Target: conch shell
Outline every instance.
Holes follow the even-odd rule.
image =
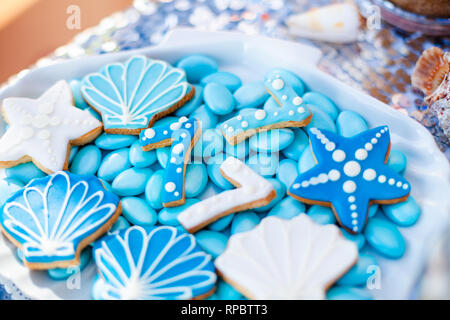
[[[297,36],[317,40],[339,43],[347,43],[356,41],[362,25],[362,18],[356,5],[352,1],[342,3],[338,3],[312,9],[306,12],[288,17],[286,24],[288,25],[290,33]]]

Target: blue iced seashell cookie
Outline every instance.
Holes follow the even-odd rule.
[[[185,71],[175,68],[163,61],[149,59],[143,56],[134,56],[124,63],[111,63],[98,72],[87,75],[82,81],[82,94],[87,103],[102,115],[105,132],[112,133],[138,134],[141,130],[152,126],[155,121],[165,115],[176,110],[193,97],[195,89],[187,82]]]
[[[25,265],[33,269],[65,268],[79,264],[81,250],[94,240],[107,231],[120,215],[121,209],[118,196],[105,190],[99,179],[93,176],[78,175],[60,171],[52,175],[34,180],[10,197],[0,210],[0,224],[3,232],[23,253]]]
[[[211,256],[202,251],[196,243],[194,236],[171,227],[165,226],[150,228],[135,226],[103,238],[94,245],[94,258],[103,283],[99,293],[101,299],[122,299],[126,300],[135,299],[147,300],[152,299],[182,299],[203,298],[212,294],[215,288],[215,283],[217,278]]]

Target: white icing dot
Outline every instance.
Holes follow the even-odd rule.
[[[38,106],[38,111],[42,114],[51,114],[54,110],[54,105],[50,103],[43,103]]]
[[[402,186],[402,182],[400,181],[398,181],[396,185],[397,187],[401,187]]]
[[[287,95],[283,95],[282,98],[283,100],[287,100]]]
[[[185,126],[185,128],[189,129],[192,125],[190,124],[192,123],[186,123]]]
[[[355,202],[356,198],[353,196],[349,196],[348,201],[351,203]]]
[[[180,129],[181,125],[182,124],[178,122],[174,122],[176,123],[173,123],[169,126],[172,131],[176,131],[176,130]]]
[[[295,189],[298,189],[300,186],[301,185],[297,183],[293,185],[294,190]]]
[[[46,127],[49,123],[50,122],[50,118],[48,116],[41,114],[39,114],[32,118],[32,126],[36,128],[42,128]]]
[[[379,141],[375,138],[372,138],[371,141],[372,144],[375,144]]]
[[[177,168],[176,171],[177,173],[181,173],[182,172],[182,168]]]
[[[351,217],[353,218],[357,218],[358,215],[357,212],[352,212]],[[354,210],[356,209],[352,209],[350,210]]]
[[[396,181],[392,178],[391,177],[388,181],[389,185],[393,185],[395,182]]]
[[[186,138],[187,134],[186,136],[186,133],[183,133],[180,135],[183,139]]]
[[[292,110],[291,110],[287,113],[291,116],[295,115],[294,114],[294,111]]]
[[[300,105],[303,101],[302,98],[301,98],[298,96],[297,96],[292,100],[294,101],[292,101],[295,106],[296,106]]]
[[[328,151],[332,151],[334,150],[336,146],[335,147],[335,143],[331,142],[327,142],[325,145],[325,149]]]
[[[173,146],[172,151],[175,154],[181,154],[184,150],[184,145],[180,143]]]
[[[176,163],[176,159],[177,158],[173,157],[170,159],[170,163]]]
[[[155,136],[155,132],[154,130],[150,128],[151,129],[146,129],[144,133],[144,135],[147,139],[151,139]]]
[[[25,125],[30,125],[32,121],[32,119],[31,115],[27,114],[25,114],[21,120],[21,124],[27,126]]]
[[[319,182],[322,183],[326,183],[328,180],[328,175],[324,173],[323,173],[319,175],[318,178]]]
[[[274,116],[278,116],[278,112],[274,112],[273,116],[274,114]]]
[[[380,132],[379,134],[378,132],[376,135],[377,138],[380,138],[381,136]]]
[[[243,121],[242,120],[241,125],[243,128],[247,128],[248,126],[248,122],[247,121]]]
[[[166,182],[165,189],[167,192],[173,192],[176,188],[176,187],[175,183],[171,182],[168,182],[167,184]]]
[[[357,206],[355,204],[351,204],[353,205],[350,205],[350,210],[356,210]]]
[[[343,169],[345,174],[350,177],[354,177],[358,175],[360,173],[361,169],[361,168],[358,162],[354,161],[350,161],[346,163],[345,164]]]
[[[357,223],[357,220],[352,220],[352,224],[355,225],[357,225],[358,221]]]
[[[241,121],[242,120],[242,116],[240,115],[238,115],[237,118],[237,120]]]
[[[340,177],[340,172],[338,170],[334,169],[332,169],[328,174],[330,180],[333,181],[337,181]]]
[[[305,112],[305,108],[301,107],[300,106],[297,110],[298,113],[304,113]]]
[[[279,79],[276,79],[272,81],[272,85],[273,89],[277,90],[281,90],[284,86],[284,84],[283,80]]]
[[[164,135],[167,135],[168,133],[167,129],[166,131],[165,129],[163,132]]]
[[[263,110],[258,110],[256,111],[254,117],[255,115],[256,120],[263,120],[266,116],[266,112]]]
[[[224,124],[223,127],[224,129],[228,128],[228,124]]]
[[[341,162],[345,160],[346,156],[345,152],[339,149],[337,150],[335,150],[332,155],[333,160],[337,162]]]
[[[174,192],[174,196],[178,197],[179,196],[179,192]]]
[[[354,226],[353,229],[354,232],[357,232],[358,230],[357,226]]]
[[[371,143],[367,143],[365,144],[365,148],[367,151],[371,151],[373,148],[372,144]]]
[[[368,181],[372,181],[373,180],[376,178],[376,173],[374,169],[368,168],[370,169],[366,169],[363,173],[363,178]]]
[[[381,183],[387,182],[386,181],[386,176],[382,175],[381,174],[378,178],[378,182]]]
[[[307,181],[303,181],[301,185],[304,189],[305,188],[309,186],[309,182]]]
[[[232,132],[234,131],[233,127],[230,126],[227,131],[231,133]]]
[[[188,120],[188,118],[184,116],[182,117],[179,118],[181,119],[177,120],[181,123],[187,122]]]
[[[367,151],[364,149],[357,149],[355,153],[355,157],[356,159],[361,161],[366,159],[368,155]]]
[[[383,129],[380,130],[381,133],[385,133],[385,130]]]
[[[352,193],[355,192],[356,188],[357,188],[355,182],[351,180],[347,180],[349,181],[344,182],[343,187],[344,192],[348,193]]]
[[[310,184],[313,185],[317,185],[319,183],[319,179],[316,177],[312,177],[310,180]]]
[[[403,189],[406,189],[404,190],[408,189],[409,185],[408,187],[408,184],[404,183],[406,184],[403,184]]]

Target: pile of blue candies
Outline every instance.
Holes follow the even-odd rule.
[[[267,216],[277,216],[288,220],[304,212],[319,224],[338,224],[331,208],[318,205],[306,205],[287,195],[287,189],[298,175],[312,168],[315,164],[306,131],[300,128],[276,129],[254,135],[249,139],[234,146],[226,142],[217,126],[244,108],[258,108],[274,102],[265,89],[263,81],[243,83],[237,75],[218,70],[218,63],[210,57],[202,55],[189,55],[177,62],[176,66],[185,70],[188,81],[195,86],[195,97],[171,115],[159,120],[154,126],[176,122],[180,116],[194,117],[202,122],[202,135],[192,152],[192,161],[187,166],[185,181],[185,203],[177,207],[164,208],[161,201],[164,172],[169,156],[170,146],[146,152],[142,150],[136,135],[115,135],[103,133],[93,143],[71,149],[69,170],[75,174],[97,175],[108,189],[121,197],[123,213],[111,230],[115,231],[133,225],[147,226],[166,225],[182,228],[177,219],[178,214],[191,205],[233,187],[220,173],[220,165],[227,156],[234,156],[246,162],[251,168],[271,182],[278,196],[266,206],[226,216],[194,234],[200,247],[215,259],[225,250],[229,236],[250,230]],[[329,299],[371,299],[370,293],[365,288],[369,278],[377,271],[376,254],[392,259],[400,259],[408,246],[398,228],[414,225],[420,216],[420,209],[413,198],[409,197],[407,201],[392,205],[371,205],[366,227],[362,233],[352,234],[341,228],[345,237],[356,243],[360,251],[358,262],[326,292]],[[314,127],[331,131],[349,137],[369,129],[366,120],[356,112],[340,110],[327,96],[315,91],[307,91],[302,79],[288,70],[276,69],[287,80],[313,113],[313,118],[307,128]],[[32,180],[47,175],[30,162],[6,169],[6,178],[0,182],[0,200],[3,204],[9,196]],[[83,269],[91,260],[91,249],[83,250],[79,269],[52,269],[47,272],[53,280],[62,280]],[[209,299],[243,299],[240,293],[220,279],[216,291]],[[400,174],[405,171],[407,160],[402,152],[393,148],[390,153],[388,165]],[[98,114],[88,106],[81,96],[80,79],[70,81],[76,107],[86,109],[100,119]],[[91,294],[96,297],[95,284]]]

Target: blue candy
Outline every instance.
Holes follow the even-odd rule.
[[[236,101],[236,108],[238,109],[249,108],[253,108],[257,107],[261,105],[269,98],[269,94],[266,90],[263,82],[250,82],[252,83],[247,83],[243,85],[234,93],[234,97]]]
[[[183,116],[187,116],[190,114],[200,106],[203,102],[203,89],[202,87],[198,85],[194,85],[195,89],[195,93],[193,98],[186,103],[181,107],[175,111],[175,115],[180,117]]]
[[[143,151],[141,145],[139,141],[135,141],[130,148],[129,155],[129,161],[133,166],[141,168],[143,167],[147,167],[155,163],[156,159],[156,151],[154,150],[147,151]]]
[[[216,258],[225,251],[228,240],[228,237],[222,233],[209,230],[201,230],[195,234],[195,236],[197,243],[205,252],[209,254],[214,258]]]
[[[154,173],[148,181],[146,185],[145,192],[145,196],[147,201],[151,206],[152,208],[156,209],[160,209],[163,207],[162,202],[162,191],[164,180],[164,174],[165,174],[164,170],[159,170]]]
[[[71,172],[76,174],[91,175],[95,175],[100,165],[101,161],[102,154],[99,148],[93,145],[88,145],[81,148],[77,153],[71,164],[70,169]]]
[[[311,122],[305,127],[309,129],[313,128],[324,129],[332,132],[336,132],[337,130],[336,126],[332,118],[325,112],[318,107],[314,105],[307,105],[307,106],[313,114],[313,116]]]
[[[123,208],[122,214],[131,224],[135,225],[146,226],[150,226],[155,225],[158,219],[156,212],[147,204],[145,200],[137,197],[125,197],[121,199],[122,208]]]
[[[265,77],[265,79],[273,78],[276,75],[278,75],[291,85],[291,86],[297,94],[298,96],[302,96],[303,95],[305,90],[305,86],[302,80],[294,73],[286,69],[280,68],[275,68],[270,71]]]
[[[185,181],[185,196],[190,198],[195,197],[201,193],[205,188],[207,184],[208,180],[208,175],[206,167],[203,163],[193,163],[188,165],[186,170]]]
[[[298,175],[298,171],[297,169],[298,165],[297,162],[289,159],[284,159],[279,163],[276,175],[277,179],[281,181],[287,189],[288,188],[292,185],[292,184]]]
[[[335,121],[338,116],[339,111],[335,104],[327,97],[324,95],[318,92],[311,91],[304,94],[302,98],[304,103],[313,105],[318,107],[324,112],[334,121]],[[325,129],[327,128],[322,128]]]
[[[260,152],[277,152],[285,148],[290,145],[294,138],[294,132],[289,129],[272,129],[274,130],[263,131],[256,134],[252,136],[249,140],[249,145],[252,150]]]
[[[165,147],[156,149],[156,157],[161,167],[166,168],[168,160],[170,156],[170,151],[171,147],[169,146]]]
[[[120,196],[131,196],[138,195],[144,192],[147,182],[153,174],[152,170],[148,168],[135,168],[133,167],[122,172],[113,180],[112,184],[112,188],[113,192]]]
[[[218,83],[213,82],[206,85],[204,89],[203,96],[205,103],[206,107],[211,111],[218,115],[225,115],[233,111],[234,107],[234,100],[233,96],[229,90],[223,85]]]
[[[374,266],[378,268],[378,264],[375,258],[371,255],[364,252],[359,254],[359,257],[357,262],[344,276],[339,279],[337,283],[340,285],[358,286],[362,286],[366,284],[369,277],[373,275],[374,271]]]
[[[336,121],[337,130],[339,135],[346,137],[351,137],[358,134],[363,132],[369,129],[367,124],[364,118],[363,118],[357,113],[353,111],[345,110],[340,113]]]
[[[225,142],[225,152],[229,155],[238,158],[242,160],[243,159],[248,155],[250,151],[249,147],[248,140],[245,140],[237,144],[233,145],[232,145],[227,142]]]
[[[69,82],[69,83],[72,90],[75,106],[81,109],[85,109],[86,108],[90,106],[85,102],[85,101],[82,96],[81,89],[81,81],[77,80],[73,80]]]
[[[387,220],[374,217],[369,219],[365,228],[364,233],[367,241],[374,250],[383,255],[389,258],[393,259],[397,259],[401,257],[404,253],[406,249],[406,244],[404,238],[394,224],[393,224]]]
[[[191,118],[195,118],[200,121],[202,130],[203,131],[207,129],[213,128],[217,125],[218,121],[218,116],[207,108],[205,105],[202,105],[193,111],[190,117]]]
[[[282,150],[282,154],[286,157],[293,160],[297,161],[300,157],[305,149],[308,147],[309,143],[309,139],[307,135],[302,129],[296,128],[291,128],[291,129],[294,133],[294,138],[290,145],[287,146],[287,147]]]
[[[69,163],[71,163],[76,155],[76,154],[78,151],[79,147],[77,146],[72,146],[71,151],[70,149],[69,159]]]
[[[366,293],[363,289],[351,287],[349,286],[336,286],[327,291],[326,298],[329,300],[371,300],[372,298],[371,296]]]
[[[232,92],[236,91],[241,85],[242,83],[239,77],[231,73],[227,72],[220,71],[215,73],[214,73],[207,76],[202,79],[201,80],[201,84],[205,86],[206,85],[210,83],[218,83],[224,85],[226,88]]]
[[[5,173],[6,177],[18,180],[25,184],[27,184],[30,180],[43,177],[47,175],[46,174],[38,168],[31,162],[27,162],[10,168],[5,168]]]
[[[106,155],[102,161],[98,170],[98,177],[107,181],[112,181],[117,175],[131,167],[129,160],[129,148],[124,148],[122,149],[116,150]]]
[[[215,221],[209,225],[208,224],[208,229],[215,231],[222,231],[228,227],[232,221],[234,217],[235,214],[229,214]]]
[[[275,153],[269,154],[262,153],[258,153],[250,157],[247,161],[247,165],[254,171],[263,176],[271,176],[275,175],[278,167],[279,156]]]
[[[298,169],[299,173],[303,173],[309,170],[315,166],[316,164],[315,159],[313,155],[310,147],[306,148],[305,148],[299,160],[298,165]]]
[[[374,216],[378,210],[379,206],[378,204],[372,204],[369,208],[368,216],[369,218]]]
[[[406,168],[407,163],[407,159],[403,152],[399,151],[400,150],[391,149],[387,164],[390,167],[397,172],[400,173],[404,172]]]
[[[224,281],[220,279],[217,283],[217,287],[215,293],[218,299],[223,300],[239,300],[243,298],[241,294],[237,291],[230,285]]]
[[[130,227],[130,223],[128,221],[124,216],[120,216],[116,222],[113,225],[110,230],[110,232],[113,232],[122,230],[127,228]]]
[[[226,158],[226,156],[222,153],[208,159],[207,164],[207,169],[208,175],[212,182],[217,186],[222,189],[233,189],[234,187],[229,181],[224,178],[220,171],[220,167],[223,162]]]
[[[88,247],[81,252],[80,257],[80,265],[67,268],[61,268],[49,269],[48,272],[49,277],[54,280],[65,280],[69,278],[73,275],[77,273],[82,271],[88,264],[90,261],[92,256],[91,253],[91,249]]]
[[[271,183],[273,187],[276,192],[276,197],[268,204],[265,206],[252,209],[257,212],[262,212],[270,210],[272,208],[285,197],[286,193],[286,187],[281,182],[276,179],[270,178],[266,179]]]
[[[301,202],[291,197],[286,197],[273,207],[270,211],[268,215],[269,216],[277,216],[277,217],[289,220],[298,215],[305,212],[305,205]]]
[[[255,226],[259,224],[260,220],[259,216],[255,213],[251,211],[244,211],[246,212],[242,212],[236,213],[233,219],[231,227],[231,234],[235,234],[252,230]]]
[[[200,200],[193,198],[189,199],[186,199],[185,203],[182,206],[164,208],[160,211],[158,215],[158,222],[164,225],[176,226],[180,225],[180,224],[177,218],[179,214],[187,208],[196,203]]]
[[[193,152],[195,156],[201,157],[205,157],[205,158],[213,156],[222,152],[224,147],[224,140],[223,136],[220,131],[221,130],[215,129],[208,129],[203,132],[201,137],[195,146]]]
[[[333,212],[331,208],[319,205],[312,205],[307,212],[308,216],[309,216],[316,222],[323,225],[328,224],[334,224],[336,223],[336,219]]]
[[[344,228],[340,228],[341,231],[344,236],[344,237],[353,242],[357,245],[359,251],[360,250],[363,248],[363,247],[365,243],[365,238],[363,234],[359,233],[354,234],[350,233],[346,230]]]
[[[386,216],[396,224],[402,227],[408,227],[414,225],[417,221],[419,217],[421,212],[420,208],[412,196],[410,196],[405,202],[401,202],[396,204],[388,205],[383,205],[382,209]]]
[[[137,136],[131,135],[122,135],[102,133],[95,141],[95,143],[99,148],[107,150],[113,150],[128,147],[135,142],[138,138]]]
[[[196,83],[200,82],[200,80],[208,75],[216,72],[218,68],[218,65],[216,61],[210,57],[200,54],[193,54],[183,58],[178,62],[176,66],[185,70],[188,82]]]

